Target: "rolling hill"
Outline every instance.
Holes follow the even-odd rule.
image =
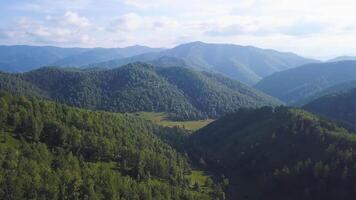
[[[194,161],[202,166],[218,174],[222,174],[230,180],[230,186],[228,190],[228,199],[249,199],[304,200],[310,199],[317,200],[326,200],[341,199],[350,200],[356,197],[355,185],[354,181],[356,177],[355,168],[356,164],[355,159],[356,135],[347,131],[333,123],[320,118],[303,110],[283,108],[274,109],[266,107],[258,109],[243,109],[233,114],[229,114],[201,129],[194,134],[190,136],[190,152]]]
[[[356,80],[356,61],[342,61],[340,62],[310,64],[276,73],[261,80],[256,86],[256,88],[289,104],[294,104],[310,97],[330,87],[340,84]]]
[[[335,93],[342,93],[354,88],[356,88],[356,80],[352,80],[354,81],[343,82],[339,84],[332,86],[322,90],[323,91],[318,92],[313,95],[309,96],[306,98],[300,100],[293,104],[293,105],[297,106],[301,106],[300,107],[307,104],[308,103],[321,97]]]
[[[113,49],[96,48],[92,49],[88,48],[65,48],[46,46],[33,46],[19,45],[17,46],[0,46],[0,71],[9,72],[24,72],[39,68],[43,66],[48,66],[52,65],[59,66],[73,66],[77,67],[88,64],[106,61],[117,58],[129,57],[144,53],[161,51],[163,49],[158,49],[141,46],[134,46],[123,48],[111,48]]]
[[[352,125],[356,128],[356,87],[345,92],[339,92],[326,95],[316,99],[310,102],[303,106],[304,109],[317,113],[335,120],[343,121]]]
[[[168,68],[156,67],[141,63],[136,63],[110,70],[92,70],[81,71],[77,69],[43,68],[23,74],[0,74],[0,89],[10,92],[17,95],[33,96],[41,98],[53,100],[73,106],[98,110],[102,110],[118,112],[135,112],[142,111],[170,113],[170,118],[184,120],[197,119],[216,118],[228,112],[232,112],[242,107],[258,107],[268,105],[274,106],[281,104],[279,101],[237,81],[224,77],[220,75],[196,71],[180,67],[172,67]]]
[[[157,53],[149,53],[128,58],[114,60],[106,62],[90,65],[90,67],[100,67],[113,68],[134,62],[146,62],[151,63],[163,57],[171,57],[170,61],[170,65],[178,65],[173,63],[172,62],[173,58],[179,59],[178,64],[183,62],[188,66],[200,70],[216,72],[223,74],[229,77],[250,85],[256,83],[262,78],[276,72],[292,68],[304,64],[318,61],[301,57],[291,53],[284,53],[272,50],[261,49],[250,46],[243,46],[228,44],[211,44],[200,42],[193,42],[191,43],[183,44],[173,48]]]

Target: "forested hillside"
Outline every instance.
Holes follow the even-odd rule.
[[[284,71],[276,73],[261,80],[256,86],[256,88],[289,104],[293,104],[308,98],[330,87],[350,81],[356,80],[356,61],[341,61],[337,62],[314,64],[310,64]]]
[[[135,200],[152,199],[159,200],[180,199],[184,200],[223,199],[223,194],[221,190],[212,190],[209,194],[193,190],[186,176],[190,171],[190,167],[185,156],[177,152],[161,139],[177,134],[185,134],[178,129],[163,128],[127,115],[102,112],[95,112],[66,106],[44,101],[31,100],[23,97],[14,97],[1,92],[0,100],[0,199],[118,199]]]
[[[335,93],[341,93],[346,92],[351,89],[356,88],[356,80],[352,80],[352,81],[343,82],[339,84],[334,85],[314,94],[314,95],[309,96],[298,101],[293,104],[295,106],[303,106],[321,97]]]
[[[308,110],[325,116],[339,121],[343,121],[348,123],[356,127],[356,87],[345,92],[339,92],[326,95],[316,99],[303,106],[303,108]]]
[[[160,68],[141,63],[137,63],[111,70],[90,70],[84,71],[68,69],[50,68],[44,68],[26,73],[22,74],[1,74],[0,79],[0,89],[6,90],[18,95],[34,96],[53,100],[70,105],[86,108],[118,112],[127,112],[148,111],[163,112],[170,113],[170,118],[183,120],[213,118],[219,117],[225,113],[235,111],[242,107],[258,107],[266,105],[270,105],[274,106],[280,104],[280,102],[269,96],[259,92],[239,82],[217,75],[195,71],[180,67]]]
[[[243,199],[308,200],[333,200],[337,199],[350,200],[356,197],[356,186],[354,181],[356,177],[356,165],[355,158],[356,138],[355,134],[351,133],[331,122],[322,119],[305,111],[295,109],[279,108],[274,109],[266,107],[259,109],[243,109],[238,112],[226,116],[212,123],[200,130],[190,138],[190,151],[194,158],[195,162],[208,169],[219,173],[223,172],[230,180],[230,186],[227,199]]]

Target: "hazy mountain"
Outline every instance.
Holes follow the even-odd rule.
[[[54,47],[44,46],[46,47],[18,45],[20,46],[0,46],[0,71],[15,72],[19,72],[28,71],[39,67],[45,65],[47,65],[56,61],[72,55],[81,53],[87,50],[86,49],[80,48],[64,48]]]
[[[150,52],[158,52],[164,50],[162,49],[156,48],[158,49],[142,46],[129,46],[131,47],[121,48],[113,48],[109,49],[101,48],[97,48],[83,52],[83,53],[70,56],[65,58],[61,60],[56,61],[56,62],[52,64],[55,66],[70,66],[79,67],[84,65],[88,65],[94,63],[102,62],[117,59],[134,56]]]
[[[217,72],[238,80],[248,84],[253,84],[260,80],[261,78],[282,70],[289,69],[304,64],[318,61],[305,58],[299,56],[291,53],[284,53],[272,50],[261,49],[249,46],[243,46],[228,44],[209,44],[201,42],[195,42],[191,43],[183,44],[171,49],[157,53],[151,53],[140,55],[134,57],[114,60],[96,64],[90,66],[113,68],[133,62],[154,62],[164,56],[174,57],[185,62],[186,65],[195,69]]]
[[[38,46],[25,46],[0,46],[0,71],[13,72],[23,72],[32,70],[44,66],[52,65],[59,66],[73,66],[78,67],[82,65],[88,65],[86,64],[101,62],[113,59],[128,57],[150,52],[157,52],[163,49],[152,48],[141,46],[134,46],[123,48],[114,48],[110,49],[100,48],[96,48],[92,49],[88,48],[64,48],[45,46],[44,47]]]
[[[328,60],[327,62],[335,62],[349,60],[356,60],[356,56],[339,56],[341,57],[337,57],[333,59]]]
[[[276,73],[261,80],[256,86],[256,88],[289,104],[292,104],[302,100],[320,92],[327,88],[331,87],[335,85],[348,82],[356,79],[356,61],[340,61],[340,62],[309,64],[299,67]]]
[[[322,90],[323,91],[318,92],[313,95],[309,96],[306,98],[300,100],[293,104],[293,105],[298,106],[302,106],[310,102],[323,96],[324,96],[335,93],[340,93],[345,92],[351,89],[356,88],[356,80],[352,80],[354,81],[344,82],[330,87]]]
[[[127,112],[146,111],[165,112],[170,113],[172,118],[181,119],[192,119],[212,117],[213,118],[219,117],[225,113],[234,111],[242,107],[258,107],[266,105],[279,105],[279,101],[237,81],[219,75],[196,71],[181,67],[157,68],[146,64],[136,63],[119,68],[110,70],[92,70],[80,71],[76,69],[44,68],[22,74],[1,74],[0,79],[0,89],[12,92],[18,95],[37,96],[80,107],[119,112]]]
[[[265,200],[276,199],[281,200],[285,199],[294,200],[322,200],[345,199],[350,200],[356,198],[356,192],[353,188],[356,171],[352,170],[356,164],[354,152],[356,144],[356,133],[351,133],[331,122],[322,119],[305,111],[283,108],[274,109],[268,108],[253,110],[243,109],[236,113],[225,116],[201,129],[190,137],[190,152],[194,161],[209,170],[219,174],[223,173],[230,181],[227,199],[236,199]]]
[[[325,116],[339,121],[344,121],[356,127],[356,87],[345,92],[339,92],[331,94],[326,95],[316,99],[310,102],[303,107],[308,110]]]

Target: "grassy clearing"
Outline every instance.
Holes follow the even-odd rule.
[[[211,179],[212,181],[212,175],[208,174],[206,171],[198,170],[200,169],[196,169],[192,170],[191,174],[186,176],[190,179],[191,186],[190,184],[190,187],[194,189],[196,183],[197,184],[198,184],[201,190],[204,192],[208,193],[212,191],[212,185],[207,185],[207,179]]]
[[[176,127],[183,128],[188,130],[193,131],[197,130],[205,126],[213,121],[212,119],[203,120],[191,121],[171,121],[168,117],[166,113],[143,112],[142,112],[133,113],[135,114],[133,115],[138,116],[151,121],[154,123],[164,126],[171,127]]]

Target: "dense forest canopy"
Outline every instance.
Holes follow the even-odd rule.
[[[356,186],[354,181],[356,177],[356,165],[355,158],[356,136],[332,122],[324,120],[303,110],[290,109],[281,107],[274,109],[266,107],[259,109],[243,109],[238,112],[226,116],[210,124],[191,136],[189,146],[191,154],[194,158],[195,162],[217,172],[223,172],[230,180],[229,199],[285,199],[296,200],[311,199],[315,200],[338,199],[350,200],[356,197]]]
[[[352,126],[356,127],[356,87],[344,92],[338,92],[329,94],[316,99],[310,102],[303,107],[305,109],[322,115],[338,121],[343,121],[350,124]]]
[[[0,199],[115,199],[138,200],[159,199],[163,200],[176,199],[223,199],[224,194],[219,186],[208,194],[191,188],[189,181],[186,176],[190,171],[190,166],[185,156],[172,148],[166,141],[175,134],[185,134],[178,129],[163,128],[145,121],[127,115],[102,112],[97,112],[74,108],[59,104],[43,101],[32,100],[22,97],[15,97],[1,92],[0,102]]]
[[[4,73],[0,74],[0,89],[8,91],[16,95],[22,95],[48,99],[74,106],[85,108],[118,112],[126,112],[149,111],[170,113],[171,118],[180,120],[216,118],[226,113],[235,111],[241,107],[258,107],[268,105],[274,106],[282,103],[277,100],[237,81],[216,74],[194,71],[186,68],[178,67],[162,68],[140,63],[134,63],[126,66],[110,70],[87,70],[83,71],[75,69],[64,69],[49,67],[43,68],[23,74],[8,74]]]

